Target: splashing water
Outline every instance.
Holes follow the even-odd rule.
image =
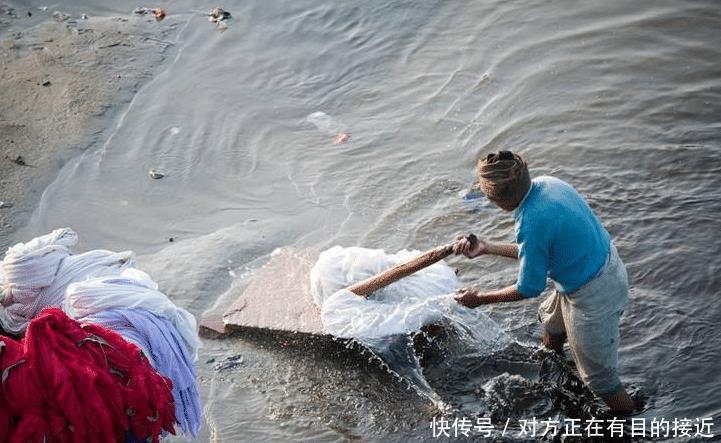
[[[372,350],[389,370],[435,404],[441,410],[449,409],[423,375],[421,363],[424,347],[428,347],[439,334],[454,335],[455,346],[462,346],[465,356],[484,357],[509,345],[513,341],[484,311],[467,309],[454,301],[453,294],[459,285],[455,272],[444,262],[437,263],[377,291],[367,299],[358,296],[345,289],[349,285],[416,257],[421,252],[402,250],[395,254],[387,254],[382,250],[336,246],[323,252],[311,272],[311,291],[316,302],[320,306],[323,325],[327,332],[337,337],[355,340]]]

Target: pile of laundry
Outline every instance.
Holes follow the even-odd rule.
[[[0,403],[9,407],[0,409],[0,441],[87,441],[106,435],[108,441],[123,441],[128,439],[157,441],[164,433],[175,433],[175,426],[187,436],[196,437],[200,428],[202,411],[194,365],[200,344],[193,315],[173,303],[147,274],[135,267],[134,253],[96,250],[74,255],[71,249],[78,241],[76,233],[65,228],[11,247],[0,264],[0,304],[0,326],[6,333],[25,337],[19,340],[0,335]]]

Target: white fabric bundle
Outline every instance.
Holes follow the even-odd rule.
[[[67,289],[64,308],[73,318],[80,319],[108,309],[129,309],[138,308],[146,310],[169,320],[178,331],[194,361],[197,359],[200,342],[196,330],[196,320],[194,316],[185,310],[176,306],[166,295],[159,291],[157,285],[148,274],[137,269],[131,268],[123,271],[121,275],[97,278],[71,284]]]
[[[377,250],[354,247],[346,248],[336,246],[323,252],[311,271],[311,288],[314,299],[321,307],[322,320],[327,332],[342,338],[374,338],[417,331],[422,327],[440,320],[448,310],[456,306],[451,294],[458,288],[458,280],[453,269],[441,261],[375,292],[368,300],[343,289],[351,284],[372,276],[398,264],[416,257],[421,252],[403,250],[395,254],[387,254],[382,250]]]
[[[507,345],[512,339],[481,309],[469,309],[457,303],[454,298],[459,282],[453,269],[443,261],[434,264],[373,293],[368,299],[358,296],[343,288],[416,257],[421,252],[403,250],[395,254],[387,254],[383,251],[356,247],[344,248],[336,246],[323,252],[311,271],[311,291],[315,300],[321,307],[321,316],[325,330],[332,335],[343,338],[354,338],[376,349],[382,346],[386,337],[419,331],[423,326],[443,321],[471,342],[479,356]]]
[[[69,228],[63,228],[25,243],[19,243],[8,250],[3,261],[0,265],[0,283],[4,288],[2,302],[5,309],[0,310],[0,324],[4,330],[19,335],[23,334],[29,322],[33,318],[45,307],[60,307],[63,301],[66,288],[70,283],[88,278],[109,275],[118,275],[126,268],[133,265],[135,255],[129,251],[117,253],[103,250],[97,250],[73,256],[70,247],[77,243],[77,234]]]

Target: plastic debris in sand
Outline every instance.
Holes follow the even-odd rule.
[[[155,179],[162,179],[166,175],[154,169],[149,170],[149,174],[150,178]]]
[[[139,15],[143,15],[152,14],[158,22],[162,21],[166,17],[166,13],[164,9],[160,8],[136,7],[133,11],[134,14]]]
[[[232,18],[231,13],[220,8],[217,7],[212,10],[211,11],[208,15],[211,22],[215,22],[230,19]]]
[[[7,155],[5,155],[5,159],[6,159],[20,166],[28,166],[24,159],[21,155],[18,155],[14,158],[11,157]]]
[[[221,8],[215,7],[208,15],[209,21],[215,24],[219,31],[224,32],[228,27],[225,21],[232,18],[231,13]]]
[[[56,11],[52,14],[54,19],[58,22],[62,22],[66,21],[71,18],[71,16],[67,14],[60,11]]]
[[[321,132],[333,136],[332,143],[335,145],[344,144],[349,142],[351,136],[346,125],[338,121],[334,118],[323,112],[319,111],[310,114],[306,117],[306,121],[313,124]]]

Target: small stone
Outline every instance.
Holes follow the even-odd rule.
[[[166,175],[154,169],[151,169],[149,172],[149,176],[153,179],[161,179]]]
[[[43,81],[42,86],[47,87],[51,85],[52,84],[51,81],[48,80],[44,82]]]
[[[87,14],[81,14],[81,19],[85,20],[89,19],[88,18]]]
[[[8,208],[12,208],[14,206],[11,203],[0,201],[0,209]]]
[[[32,12],[30,11],[27,12],[28,17],[32,17]]]
[[[174,237],[171,237],[167,240],[172,243],[173,241],[174,243]]]

